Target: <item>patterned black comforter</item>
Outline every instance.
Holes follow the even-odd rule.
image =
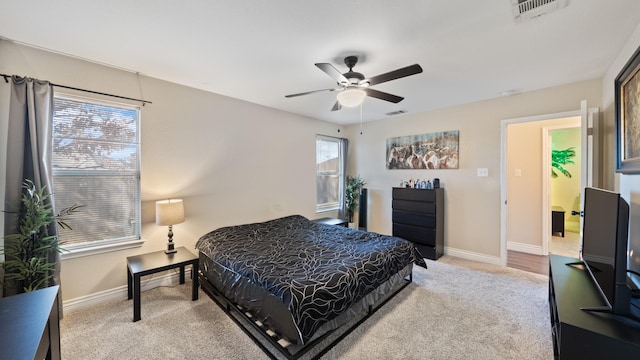
[[[196,244],[196,248],[215,262],[258,285],[281,300],[289,310],[304,342],[311,338],[318,327],[327,321],[333,319],[409,264],[415,262],[425,266],[424,261],[411,243],[400,238],[313,222],[302,216],[294,215],[265,222],[220,228],[202,236]]]

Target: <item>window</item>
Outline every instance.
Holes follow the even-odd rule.
[[[59,210],[75,204],[84,206],[68,221],[73,230],[61,230],[59,237],[62,248],[70,250],[94,249],[97,247],[114,246],[140,239],[140,222],[141,216],[139,150],[139,108],[127,105],[97,101],[84,98],[55,94],[53,107],[52,158],[54,209]]]
[[[344,148],[342,139],[319,135],[317,135],[316,140],[317,200],[316,212],[320,212],[337,210],[339,209],[342,197],[344,180],[344,170],[343,154]]]

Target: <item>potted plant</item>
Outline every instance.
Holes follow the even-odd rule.
[[[575,148],[571,147],[564,150],[552,150],[552,178],[557,178],[558,176],[555,170],[557,170],[568,178],[572,177],[571,173],[566,169],[565,169],[564,165],[569,164],[575,164],[575,162],[571,159],[576,156]]]
[[[19,215],[19,232],[5,236],[3,253],[6,259],[2,265],[4,272],[4,279],[11,280],[12,286],[16,287],[16,292],[27,292],[32,291],[50,286],[56,262],[49,261],[49,257],[52,252],[62,252],[56,235],[49,235],[48,228],[56,222],[61,229],[72,229],[66,222],[68,216],[77,211],[80,206],[76,205],[64,209],[55,216],[45,186],[38,190],[33,182],[27,179],[23,183],[23,192],[16,211]]]
[[[359,193],[361,188],[366,184],[362,178],[361,179],[359,175],[356,177],[347,176],[345,195],[346,214],[348,219],[349,223],[353,223],[353,217],[355,209],[358,203],[358,199]]]

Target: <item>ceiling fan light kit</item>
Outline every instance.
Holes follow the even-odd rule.
[[[343,107],[354,107],[360,105],[367,96],[394,103],[402,101],[405,98],[395,95],[369,88],[370,86],[397,79],[417,74],[423,72],[423,69],[417,64],[412,65],[375,76],[367,78],[361,73],[353,71],[353,67],[357,64],[358,59],[357,56],[348,56],[343,60],[349,69],[347,73],[340,73],[331,63],[315,63],[316,66],[336,81],[338,88],[333,88],[309,91],[284,96],[288,98],[311,94],[316,92],[333,91],[338,91],[337,100],[330,111],[335,111],[339,110]]]
[[[342,106],[347,107],[353,107],[358,106],[362,104],[367,94],[364,90],[359,89],[355,88],[351,88],[343,91],[339,92],[337,96],[337,100]]]

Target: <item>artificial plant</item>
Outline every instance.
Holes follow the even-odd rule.
[[[49,260],[49,256],[53,253],[59,253],[64,250],[59,246],[57,235],[50,235],[49,227],[57,223],[61,229],[72,229],[66,222],[70,215],[77,211],[80,206],[76,205],[63,209],[59,214],[54,215],[49,195],[46,191],[46,185],[38,190],[32,181],[27,179],[23,183],[23,192],[16,210],[18,214],[19,228],[18,233],[8,235],[4,237],[4,249],[5,261],[2,265],[5,271],[4,280],[10,280],[9,284],[16,287],[17,292],[28,292],[47,287],[51,285],[51,281],[54,275],[55,263]]]
[[[360,189],[366,184],[362,178],[361,179],[359,175],[355,177],[347,176],[345,195],[345,200],[346,212],[347,218],[349,222],[353,222],[353,217],[355,209],[358,203],[358,198]]]
[[[557,170],[568,178],[572,177],[571,173],[566,169],[565,169],[564,165],[569,164],[576,164],[571,158],[575,157],[576,153],[573,147],[571,147],[564,150],[552,150],[552,159],[551,163],[552,167],[552,178],[557,178],[558,176],[555,170]]]

